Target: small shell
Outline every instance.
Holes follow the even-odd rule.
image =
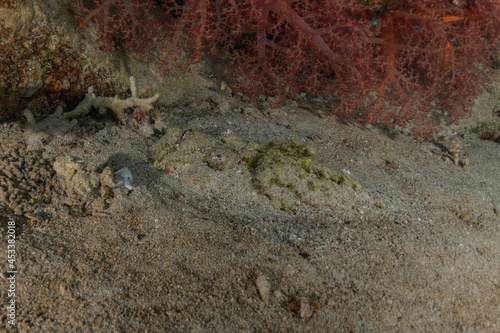
[[[127,168],[122,168],[114,173],[114,177],[116,185],[123,185],[130,192],[133,188],[131,184],[133,177],[131,171]]]
[[[312,316],[315,309],[315,304],[311,302],[311,301],[304,297],[300,298],[300,303],[299,312],[298,314],[301,318],[306,319],[311,317]]]
[[[268,304],[271,287],[271,285],[265,275],[262,275],[257,278],[256,283],[257,288],[261,297],[266,305]]]

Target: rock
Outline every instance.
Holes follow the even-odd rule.
[[[317,152],[316,147],[306,145],[296,140],[282,142],[251,143],[244,150],[242,159],[248,161],[247,165],[251,171],[253,177],[252,181],[257,191],[269,197],[274,207],[283,210],[291,210],[301,203],[313,206],[331,202],[334,191],[341,190],[338,185],[356,190],[361,190],[361,185],[350,176],[347,172],[333,169],[326,165],[315,160],[314,157]]]

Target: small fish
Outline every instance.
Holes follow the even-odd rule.
[[[439,20],[446,23],[462,20],[466,19],[468,17],[452,16],[446,15],[448,16],[444,16],[438,17],[438,21]]]

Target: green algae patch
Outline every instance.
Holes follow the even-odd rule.
[[[484,123],[483,123],[476,127],[470,130],[473,133],[479,138],[483,140],[496,141],[500,140],[500,120],[496,120]]]
[[[296,140],[281,142],[253,143],[248,145],[243,154],[242,158],[246,163],[252,175],[252,183],[259,193],[266,195],[270,198],[273,206],[278,209],[291,210],[301,203],[313,206],[318,206],[330,203],[335,199],[335,192],[350,188],[356,191],[362,188],[360,184],[351,178],[349,174],[340,170],[335,170],[313,158],[317,152],[315,147],[306,145]]]

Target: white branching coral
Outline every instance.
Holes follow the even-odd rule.
[[[136,86],[135,79],[132,75],[130,78],[130,83],[131,97],[123,100],[118,98],[118,96],[112,97],[103,97],[94,95],[94,90],[92,86],[88,88],[88,92],[85,97],[75,109],[67,113],[63,114],[63,118],[70,118],[82,116],[90,112],[91,108],[95,108],[98,109],[99,113],[104,114],[109,109],[114,112],[119,121],[122,121],[125,109],[137,107],[141,108],[146,112],[150,111],[153,107],[153,103],[158,100],[161,94],[158,93],[151,97],[147,98],[140,98],[140,95],[148,89],[144,89],[138,92]]]

